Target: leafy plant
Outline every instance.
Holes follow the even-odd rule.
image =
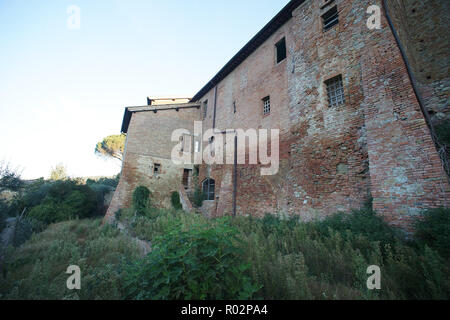
[[[228,225],[227,220],[222,220],[213,225],[203,224],[197,224],[186,228],[179,223],[173,226],[168,233],[158,238],[151,253],[143,259],[129,266],[126,273],[126,297],[130,299],[161,300],[171,300],[186,299],[190,300],[219,299],[250,299],[258,288],[245,273],[249,268],[248,264],[242,263],[242,251],[233,244],[236,239],[236,230]]]
[[[423,244],[425,244],[439,252],[443,257],[450,258],[450,209],[446,208],[437,208],[439,209],[434,209],[423,212],[420,218],[415,222],[415,237]]]
[[[174,209],[176,210],[180,210],[182,209],[182,205],[180,201],[180,196],[178,192],[173,192],[171,195],[171,203]]]
[[[150,208],[150,196],[151,194],[148,188],[144,186],[139,186],[134,190],[132,198],[133,208],[137,214],[138,215],[145,215],[147,209]]]

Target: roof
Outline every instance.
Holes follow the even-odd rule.
[[[126,108],[124,114],[121,132],[123,133],[127,133],[129,124],[131,120],[132,113],[137,112],[152,111],[157,112],[163,110],[167,110],[189,108],[198,108],[201,106],[195,103],[212,89],[234,70],[255,51],[271,36],[283,25],[292,18],[292,12],[306,0],[291,0],[280,12],[239,51],[202,89],[191,99],[189,104],[167,105],[166,109],[163,105],[159,105],[157,109],[153,106],[133,107]]]
[[[263,29],[259,32],[235,55],[212,79],[192,98],[191,102],[197,101],[205,95],[233,71],[271,36],[292,17],[292,12],[306,0],[291,0]]]

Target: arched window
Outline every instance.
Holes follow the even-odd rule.
[[[215,180],[213,179],[207,178],[209,179],[204,180],[202,184],[203,193],[205,194],[205,200],[214,200],[215,196]]]

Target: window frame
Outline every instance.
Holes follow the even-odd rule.
[[[158,163],[154,163],[153,168],[153,172],[154,176],[157,176],[161,174],[162,172],[162,165]]]
[[[214,201],[215,199],[215,180],[211,178],[206,178],[202,183],[202,190],[205,196],[205,200],[208,201]],[[207,187],[205,192],[205,184],[207,184],[206,187]]]
[[[271,103],[270,96],[267,96],[262,99],[263,104],[262,106],[263,116],[269,116],[271,113]],[[268,105],[265,104],[268,103]]]
[[[287,48],[286,37],[282,37],[275,45],[275,54],[276,64],[278,64],[282,62],[287,59]],[[280,56],[280,52],[281,50],[281,54]],[[282,58],[279,57],[282,56]]]
[[[340,74],[335,76],[324,81],[324,82],[326,89],[328,104],[329,107],[332,108],[340,106],[346,103],[344,86],[342,74]]]
[[[208,110],[208,100],[204,100],[206,101],[203,101],[202,108],[202,118],[203,120],[206,119]]]
[[[331,8],[321,15],[323,28],[323,31],[326,32],[330,30],[334,27],[339,24],[339,12],[337,6],[338,5],[336,5]],[[335,14],[331,12],[336,11]]]

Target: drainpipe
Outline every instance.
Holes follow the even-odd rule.
[[[213,129],[215,129],[216,125],[216,113],[217,97],[217,86],[216,84],[214,91],[214,104],[213,121]]]
[[[237,135],[235,135],[234,142],[234,166],[233,171],[234,169],[233,176],[233,216],[236,216],[237,210]]]
[[[407,71],[413,90],[425,119],[427,125],[430,131],[432,139],[435,145],[437,151],[440,156],[444,170],[446,173],[448,179],[450,176],[450,171],[448,167],[448,159],[447,161],[445,150],[438,140],[436,135],[435,130],[428,112],[423,101],[423,99],[417,87],[417,82],[415,78],[414,74],[410,65],[406,54],[394,25],[390,16],[386,0],[382,0],[385,15],[398,47],[400,51],[401,55],[406,67]]]

